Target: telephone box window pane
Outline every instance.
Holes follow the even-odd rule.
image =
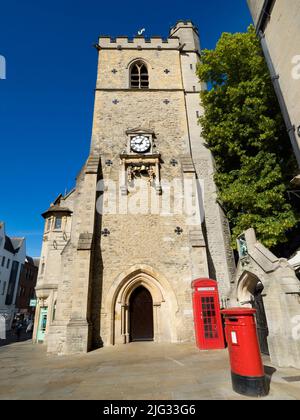
[[[214,299],[213,297],[203,297],[201,298],[202,308],[202,312],[204,327],[204,334],[206,339],[209,340],[213,340],[218,338],[217,325],[216,311]]]

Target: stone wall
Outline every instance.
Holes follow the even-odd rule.
[[[300,283],[295,274],[294,270],[285,259],[279,259],[266,248],[256,240],[255,234],[253,229],[249,229],[245,234],[248,251],[248,256],[240,261],[236,275],[236,282],[232,292],[232,306],[238,305],[251,307],[251,302],[254,298],[254,291],[258,282],[261,282],[263,286],[262,296],[267,320],[268,334],[267,340],[269,348],[271,360],[276,366],[300,368],[300,339],[299,332],[300,310]]]
[[[251,11],[253,19],[256,25],[260,17],[265,1],[266,0],[247,0],[248,5]]]
[[[173,29],[177,35],[165,41],[157,37],[147,41],[140,37],[131,41],[124,36],[113,40],[108,37],[99,37],[99,62],[91,147],[89,159],[77,178],[76,190],[66,199],[61,198],[60,205],[70,207],[73,212],[67,242],[59,250],[52,250],[53,234],[48,235],[43,247],[43,254],[47,260],[46,273],[40,277],[40,287],[49,305],[57,298],[56,319],[48,321],[47,338],[48,350],[58,353],[70,353],[86,351],[91,348],[128,341],[128,326],[125,319],[130,291],[141,283],[151,292],[154,304],[155,341],[179,342],[194,341],[194,333],[191,284],[194,278],[215,276],[219,282],[222,296],[227,296],[231,281],[232,255],[229,251],[228,227],[216,201],[216,193],[213,178],[213,161],[201,138],[197,120],[202,111],[199,96],[201,88],[195,73],[199,57],[199,38],[191,23],[182,22]],[[153,159],[158,159],[155,183],[161,182],[162,192],[147,182],[142,192],[130,185],[124,195],[123,181],[126,176],[121,155],[128,151],[129,130],[153,133],[154,138]],[[128,90],[131,63],[142,59],[148,67],[150,84],[147,90]],[[192,205],[192,213],[185,212],[180,200],[185,192]],[[138,212],[126,211],[129,203],[139,206]],[[104,190],[99,192],[99,181],[104,181]],[[156,205],[150,212],[147,199]],[[47,291],[46,287],[51,282],[55,291]],[[108,204],[111,210],[103,211]],[[102,235],[105,228],[109,234]]]
[[[270,19],[267,18],[264,30],[266,41],[276,73],[279,77],[279,82],[292,124],[297,129],[300,125],[300,110],[299,106],[300,96],[300,33],[299,29],[300,11],[300,5],[299,1],[291,0],[276,0],[271,10],[271,14]],[[263,0],[248,0],[250,9],[255,22],[257,25],[257,17],[262,8]],[[300,135],[296,134],[299,147],[300,145]]]

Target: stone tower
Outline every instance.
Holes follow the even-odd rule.
[[[200,52],[198,29],[190,22],[179,21],[171,30],[169,38],[153,37],[149,39],[139,36],[134,38],[101,36],[97,45],[99,53],[99,66],[96,90],[92,140],[89,157],[77,179],[76,188],[66,196],[59,196],[44,215],[46,223],[37,290],[38,302],[35,338],[46,343],[50,352],[63,353],[85,352],[94,347],[152,339],[157,342],[182,342],[194,340],[191,282],[197,278],[209,276],[218,280],[221,297],[226,299],[229,293],[232,272],[234,268],[227,223],[216,201],[216,191],[213,179],[214,170],[212,157],[201,139],[198,119],[202,112],[199,102],[200,85],[195,72]]]

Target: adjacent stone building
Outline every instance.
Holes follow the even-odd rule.
[[[10,330],[14,316],[17,311],[16,303],[19,281],[23,262],[24,264],[26,253],[26,244],[24,238],[14,237],[10,237],[6,235],[4,222],[0,222],[0,315],[4,316],[6,323],[6,328]]]
[[[277,257],[258,241],[253,229],[249,229],[239,237],[240,251],[240,260],[238,265],[232,290],[231,306],[252,307],[256,309],[256,322],[261,351],[265,354],[270,355],[271,360],[276,366],[300,368],[300,284],[293,267],[286,259]]]
[[[258,242],[253,231],[249,230],[245,235],[249,250],[246,259],[242,258],[239,264],[236,277],[236,285],[237,289],[233,288],[233,296],[237,297],[239,304],[254,305],[257,310],[257,322],[262,351],[270,354],[272,362],[280,366],[291,366],[300,368],[300,346],[299,325],[300,291],[299,274],[300,260],[298,251],[289,261],[283,259],[279,259]],[[300,166],[300,60],[300,32],[299,28],[300,14],[300,2],[296,0],[248,0],[249,6],[271,76],[295,155]],[[299,175],[292,180],[292,185],[299,190],[300,180]],[[298,198],[298,191],[295,191],[295,197]]]
[[[289,259],[289,263],[295,270],[296,274],[300,281],[300,252],[299,250]]]
[[[212,158],[202,139],[198,119],[203,111],[199,103],[199,92],[205,87],[200,85],[196,75],[196,67],[199,60],[200,44],[197,28],[190,22],[179,21],[171,30],[169,38],[153,37],[149,39],[139,36],[133,39],[123,36],[113,39],[109,36],[101,36],[96,46],[99,52],[99,65],[96,90],[92,139],[89,157],[78,176],[74,190],[64,196],[60,195],[44,214],[45,230],[36,292],[38,300],[34,339],[47,344],[48,351],[62,354],[85,352],[96,347],[145,340],[160,342],[192,342],[194,338],[191,283],[195,278],[210,277],[218,280],[221,298],[226,302],[235,268],[231,249],[227,222],[216,200],[216,188],[213,181],[214,167]]]
[[[38,270],[39,264],[39,258],[34,258],[26,256],[24,263],[22,266],[21,270],[19,283],[16,303],[16,307],[18,311],[24,318],[29,319],[33,319],[35,311],[35,307],[33,304],[31,307],[30,303],[35,300],[35,289],[37,281]]]
[[[299,105],[300,101],[300,33],[299,29],[300,13],[300,2],[297,0],[248,0],[248,4],[253,17],[254,23],[261,40],[262,46],[265,56],[272,78],[274,86],[281,108],[299,166],[300,166],[300,109]]]

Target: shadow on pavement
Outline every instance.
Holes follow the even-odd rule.
[[[15,343],[28,341],[31,340],[32,340],[32,333],[33,332],[27,333],[24,331],[22,331],[20,337],[16,337],[18,336],[12,331],[8,331],[6,335],[6,340],[0,339],[0,347],[8,346]]]
[[[268,389],[270,391],[271,384],[272,378],[272,377],[277,370],[273,367],[267,366],[265,365],[264,367]]]

